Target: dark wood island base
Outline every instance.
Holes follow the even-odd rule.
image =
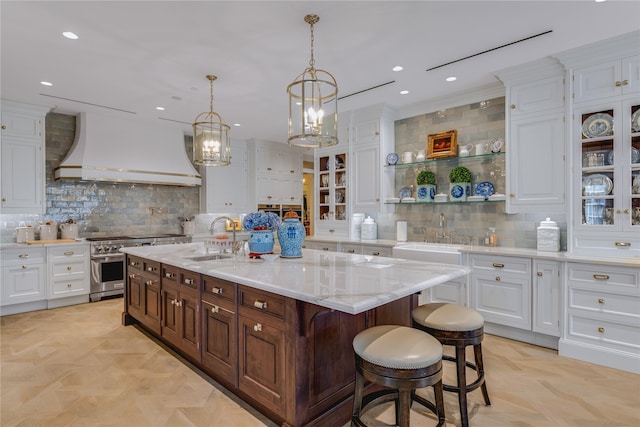
[[[122,319],[123,325],[138,324],[254,408],[279,425],[294,427],[302,426],[333,427],[346,424],[351,418],[355,368],[352,339],[366,327],[383,324],[410,325],[410,312],[417,304],[417,295],[411,295],[357,315],[353,315],[154,261],[127,255],[127,282]]]

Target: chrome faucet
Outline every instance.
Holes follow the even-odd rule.
[[[232,229],[233,231],[232,252],[235,256],[239,250],[239,246],[237,241],[236,240],[236,228],[232,218],[231,218],[227,216],[219,216],[214,219],[211,223],[209,227],[209,231],[213,234],[214,234],[214,226],[218,221],[222,219],[230,221],[231,225],[232,223],[233,225]]]

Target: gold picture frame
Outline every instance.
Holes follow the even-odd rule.
[[[240,218],[234,218],[231,220],[227,219],[226,222],[226,231],[233,231],[235,227],[236,232],[237,231],[241,231],[242,230],[242,226]]]
[[[427,144],[427,159],[434,159],[452,157],[457,157],[457,130],[450,130],[448,131],[428,135]]]

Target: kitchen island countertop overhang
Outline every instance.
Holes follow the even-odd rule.
[[[274,263],[239,255],[217,260],[199,261],[192,259],[207,254],[203,242],[177,245],[133,247],[120,249],[125,253],[259,289],[350,314],[358,314],[451,280],[467,275],[471,269],[464,266],[423,262],[392,258],[304,249],[302,258],[278,258]]]

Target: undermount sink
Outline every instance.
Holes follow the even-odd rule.
[[[216,254],[209,254],[191,257],[186,257],[186,259],[199,262],[202,261],[218,260],[231,258],[231,255],[229,255],[218,253],[214,253]]]
[[[414,243],[401,244],[392,248],[393,257],[413,260],[451,264],[461,264],[462,260],[462,255],[459,250],[462,246],[450,244],[426,243],[415,242]]]

